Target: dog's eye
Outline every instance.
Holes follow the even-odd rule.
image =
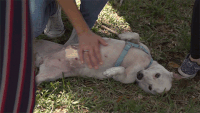
[[[154,76],[157,78],[161,77],[160,76],[160,74],[158,73]]]
[[[152,85],[149,85],[148,89],[149,87],[149,90],[152,90]]]

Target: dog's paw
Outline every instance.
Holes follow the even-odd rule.
[[[103,71],[103,75],[108,77],[112,77],[118,74],[119,74],[123,73],[125,69],[123,68],[125,67],[114,67],[107,69],[104,73]]]
[[[113,75],[113,73],[107,70],[104,72],[103,71],[103,75],[108,77],[112,77]]]
[[[118,37],[122,40],[129,41],[135,43],[139,43],[140,41],[139,34],[138,33],[130,32],[124,32],[126,33],[119,34]]]

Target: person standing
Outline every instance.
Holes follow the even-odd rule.
[[[190,52],[186,57],[182,64],[178,69],[178,71],[183,77],[184,78],[191,78],[195,77],[197,73],[200,69],[200,24],[199,15],[200,17],[199,12],[200,8],[199,7],[199,0],[195,0],[194,6],[193,9],[192,23],[191,28],[191,37]]]
[[[32,31],[30,14],[29,9],[29,0],[0,0],[0,67],[0,113],[17,113],[21,112],[32,113],[35,105],[35,77],[34,73],[33,52],[33,46],[32,42],[33,36]]]

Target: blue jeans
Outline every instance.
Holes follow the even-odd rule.
[[[32,22],[33,30],[34,37],[38,37],[43,32],[45,28],[47,23],[50,16],[56,13],[57,9],[56,2],[55,0],[30,0],[30,8],[31,18]],[[97,19],[100,12],[103,8],[107,2],[109,0],[81,0],[81,3],[80,10],[83,16],[83,17],[90,28],[92,28],[94,24]]]

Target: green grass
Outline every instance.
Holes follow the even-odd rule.
[[[169,113],[195,113],[200,112],[200,73],[195,79],[175,81],[174,80],[172,88],[167,94],[155,95],[147,94],[136,85],[134,84],[123,84],[112,79],[99,80],[92,78],[83,78],[77,77],[60,79],[53,82],[43,82],[38,88],[36,94],[36,100],[35,113],[45,112],[45,113],[66,111],[64,112],[78,112],[82,113],[89,112],[131,112],[144,113],[148,112]],[[112,33],[106,29],[102,28],[103,25],[119,33],[130,31],[140,33],[141,41],[149,47],[154,60],[156,60],[169,70],[177,73],[177,68],[172,67],[167,63],[171,61],[180,65],[186,55],[189,51],[190,45],[190,27],[194,0],[124,0],[123,4],[119,6],[119,0],[110,0],[101,13],[95,25],[92,29],[95,33],[103,37],[109,37],[118,39],[117,35]],[[66,32],[64,36],[53,39],[49,39],[44,35],[40,35],[37,39],[44,39],[56,42],[57,43],[64,44],[71,33],[73,27],[68,20],[64,13],[62,17],[66,28]],[[76,3],[80,4],[80,0]]]

